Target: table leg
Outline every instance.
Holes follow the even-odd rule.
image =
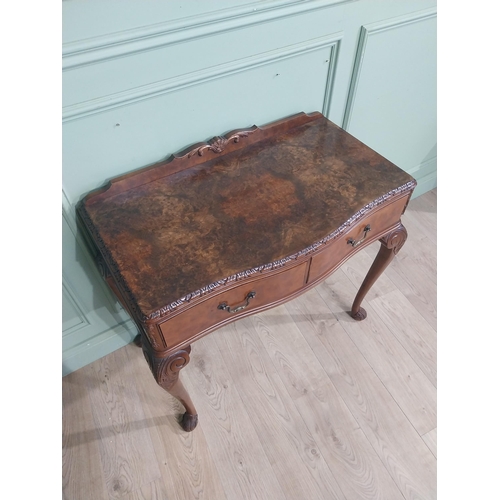
[[[407,233],[406,229],[400,221],[398,226],[380,239],[381,245],[378,253],[363,282],[354,300],[350,314],[356,320],[361,321],[367,317],[366,311],[361,307],[361,303],[370,289],[395,256],[403,246],[407,238]]]
[[[186,410],[182,418],[181,423],[182,428],[188,432],[193,431],[198,422],[198,415],[190,397],[179,378],[179,371],[188,364],[190,359],[189,354],[191,351],[191,345],[176,352],[165,358],[159,358],[147,349],[147,346],[143,343],[143,351],[153,374],[158,384],[182,403]]]

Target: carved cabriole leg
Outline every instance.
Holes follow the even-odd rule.
[[[167,357],[161,358],[154,355],[154,349],[160,349],[163,347],[157,342],[161,341],[157,338],[155,326],[146,325],[141,323],[140,333],[134,338],[134,342],[137,346],[142,347],[144,354],[152,372],[158,384],[175,397],[183,404],[186,410],[182,418],[181,423],[182,428],[188,432],[194,430],[198,422],[198,417],[197,412],[188,394],[179,378],[179,373],[181,369],[189,363],[189,353],[192,351],[190,346],[176,352]],[[136,317],[128,306],[116,284],[102,256],[98,255],[97,260],[98,269],[120,302],[138,325],[138,321]]]
[[[354,319],[360,321],[366,318],[367,314],[365,310],[360,306],[367,293],[379,277],[402,247],[407,239],[407,233],[406,229],[400,221],[398,226],[382,238],[380,239],[381,245],[378,253],[363,282],[354,300],[350,314]]]
[[[170,394],[176,398],[182,403],[186,410],[182,418],[181,423],[182,428],[188,432],[193,431],[198,422],[198,415],[190,397],[179,378],[179,371],[188,364],[190,359],[189,354],[191,351],[191,345],[164,358],[156,357],[152,351],[148,347],[144,341],[142,345],[144,354],[152,372],[158,384]]]

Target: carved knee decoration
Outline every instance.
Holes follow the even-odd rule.
[[[144,353],[154,377],[158,384],[166,390],[168,391],[178,380],[180,370],[190,362],[189,354],[191,350],[190,345],[184,350],[180,350],[165,358],[157,358],[150,354],[145,350],[143,350]]]
[[[385,247],[391,250],[394,255],[396,255],[402,247],[406,241],[407,237],[407,231],[401,222],[398,227],[397,227],[389,233],[379,240]]]
[[[192,431],[196,426],[198,422],[198,415],[190,397],[179,379],[179,373],[190,361],[189,353],[191,352],[191,345],[185,348],[175,352],[164,358],[159,358],[153,355],[148,349],[143,346],[143,351],[147,361],[155,379],[159,385],[182,403],[186,410],[182,418],[181,423],[182,428],[186,431]]]

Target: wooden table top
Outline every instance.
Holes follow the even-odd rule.
[[[201,143],[166,161],[116,179],[110,185],[87,196],[78,208],[117,280],[122,283],[144,317],[150,317],[163,307],[201,288],[233,275],[290,258],[333,236],[336,230],[369,206],[381,202],[394,191],[410,189],[416,184],[412,177],[318,113],[300,114],[265,127],[232,132],[209,143]]]

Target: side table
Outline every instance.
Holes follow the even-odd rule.
[[[179,378],[179,371],[188,364],[192,343],[225,324],[290,300],[319,283],[358,251],[376,240],[381,242],[380,250],[354,300],[350,314],[355,320],[363,320],[367,315],[361,304],[368,291],[405,242],[408,233],[400,221],[417,182],[412,177],[318,113],[301,113],[260,128],[240,129],[193,146],[165,161],[116,178],[103,187],[89,194],[78,204],[77,212],[95,248],[101,273],[139,329],[143,351],[157,383],[182,402],[186,410],[181,423],[184,430],[191,431],[197,426],[198,414]]]

